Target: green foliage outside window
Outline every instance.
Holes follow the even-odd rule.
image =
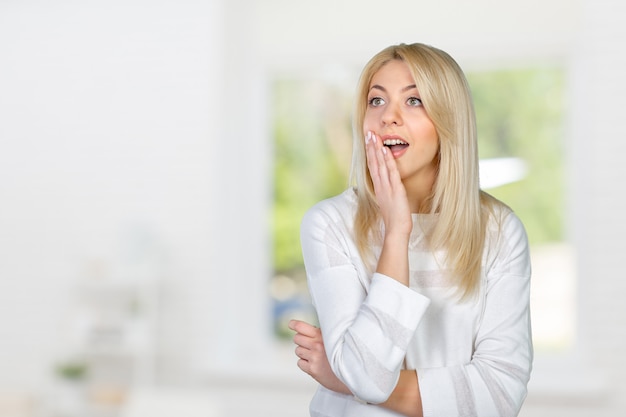
[[[480,158],[515,157],[523,159],[529,168],[525,179],[487,191],[511,206],[525,224],[531,245],[563,240],[563,212],[564,196],[563,173],[564,169],[563,150],[563,109],[564,79],[562,70],[554,68],[469,73],[468,77],[472,90],[477,116]]]
[[[273,236],[274,240],[274,266],[276,271],[283,272],[302,267],[302,260],[299,233],[300,222],[305,211],[320,200],[340,193],[347,187],[351,142],[351,129],[350,120],[351,98],[343,92],[318,82],[305,82],[294,80],[282,80],[275,83],[274,122],[275,136]]]
[[[307,293],[299,236],[301,218],[312,205],[323,199],[340,193],[347,188],[352,139],[351,118],[353,86],[339,86],[312,80],[277,80],[274,85],[274,202],[272,223],[274,276],[271,283],[276,335],[287,340],[293,335],[286,325],[288,319],[300,316],[314,320]],[[468,73],[477,115],[480,159],[513,157],[522,159],[528,167],[526,176],[519,181],[486,190],[510,206],[525,224],[531,245],[563,241],[563,107],[564,79],[562,69],[540,68]]]

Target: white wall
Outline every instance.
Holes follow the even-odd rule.
[[[626,288],[623,254],[626,247],[624,240],[626,225],[622,215],[626,210],[625,186],[626,166],[623,161],[626,150],[626,126],[624,122],[625,107],[622,98],[626,92],[624,72],[626,65],[626,50],[623,45],[626,32],[623,20],[626,15],[626,6],[621,2],[612,0],[586,1],[578,46],[573,60],[571,130],[571,161],[570,178],[573,240],[577,246],[579,278],[579,349],[586,362],[585,367],[604,380],[605,388],[600,399],[598,409],[587,414],[612,416],[623,415],[626,410],[626,383],[623,376],[626,371],[626,359],[622,352],[626,352],[626,305],[623,301]]]
[[[573,46],[572,41],[579,28],[581,0],[548,0],[506,1],[474,0],[470,2],[457,0],[428,1],[389,0],[382,3],[375,0],[354,0],[305,2],[286,0],[249,1],[255,5],[259,33],[257,43],[268,65],[280,71],[315,69],[331,64],[351,64],[360,69],[374,53],[391,44],[402,42],[422,42],[432,44],[446,50],[465,65],[479,66],[507,62],[526,62],[539,59],[558,60],[568,55]]]
[[[53,363],[66,348],[74,288],[96,265],[112,277],[127,267],[129,252],[148,251],[147,256],[158,257],[156,273],[162,292],[159,338],[160,369],[166,380],[187,380],[214,370],[267,364],[259,360],[271,347],[267,283],[269,275],[268,213],[270,197],[268,121],[263,68],[257,62],[252,14],[242,12],[250,3],[190,0],[78,2],[68,1],[50,3],[34,1],[0,3],[0,241],[0,387],[27,389],[45,384]]]
[[[104,263],[112,273],[123,266],[125,254],[144,233],[168,266],[159,271],[184,303],[177,305],[175,329],[183,347],[204,336],[204,324],[197,325],[193,318],[208,316],[205,284],[210,276],[210,259],[216,255],[213,240],[222,233],[212,212],[220,197],[216,189],[221,172],[217,167],[216,146],[223,138],[226,127],[220,122],[223,50],[222,13],[216,2],[185,1],[11,2],[0,3],[0,334],[0,386],[37,386],[48,373],[51,360],[63,341],[59,332],[65,321],[71,288],[94,262]],[[201,298],[201,312],[187,299]]]

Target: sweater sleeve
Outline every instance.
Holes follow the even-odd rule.
[[[301,240],[310,293],[317,312],[330,365],[337,377],[344,382],[355,396],[363,401],[376,404],[386,401],[397,383],[408,345],[429,303],[428,299],[391,278],[378,273],[374,273],[368,288],[365,278],[359,276],[359,269],[352,257],[357,255],[350,253],[346,226],[315,206],[304,217],[301,229]]]
[[[487,266],[485,307],[482,320],[475,339],[474,350],[470,363],[453,367],[418,369],[418,374],[424,417],[444,416],[463,416],[500,417],[517,416],[525,398],[532,365],[533,351],[531,336],[529,300],[531,270],[527,238],[522,224],[514,214],[510,213],[505,219],[492,257],[493,261]]]

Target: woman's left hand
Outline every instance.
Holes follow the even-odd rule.
[[[331,368],[326,354],[320,329],[305,322],[297,320],[291,320],[289,323],[289,328],[295,331],[294,342],[297,346],[295,352],[299,359],[297,364],[300,369],[311,376],[319,383],[327,389],[340,393],[351,394],[348,388],[334,373]]]
[[[373,132],[367,132],[365,145],[366,151],[367,163],[381,217],[385,226],[385,235],[399,233],[407,239],[412,230],[412,217],[406,190],[395,160],[390,150],[384,146],[382,139]]]

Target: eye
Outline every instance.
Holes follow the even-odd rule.
[[[381,97],[373,97],[368,101],[369,105],[373,107],[377,107],[382,105],[386,103],[385,102]]]
[[[411,97],[407,100],[407,104],[414,107],[422,105],[422,100],[416,97]]]

